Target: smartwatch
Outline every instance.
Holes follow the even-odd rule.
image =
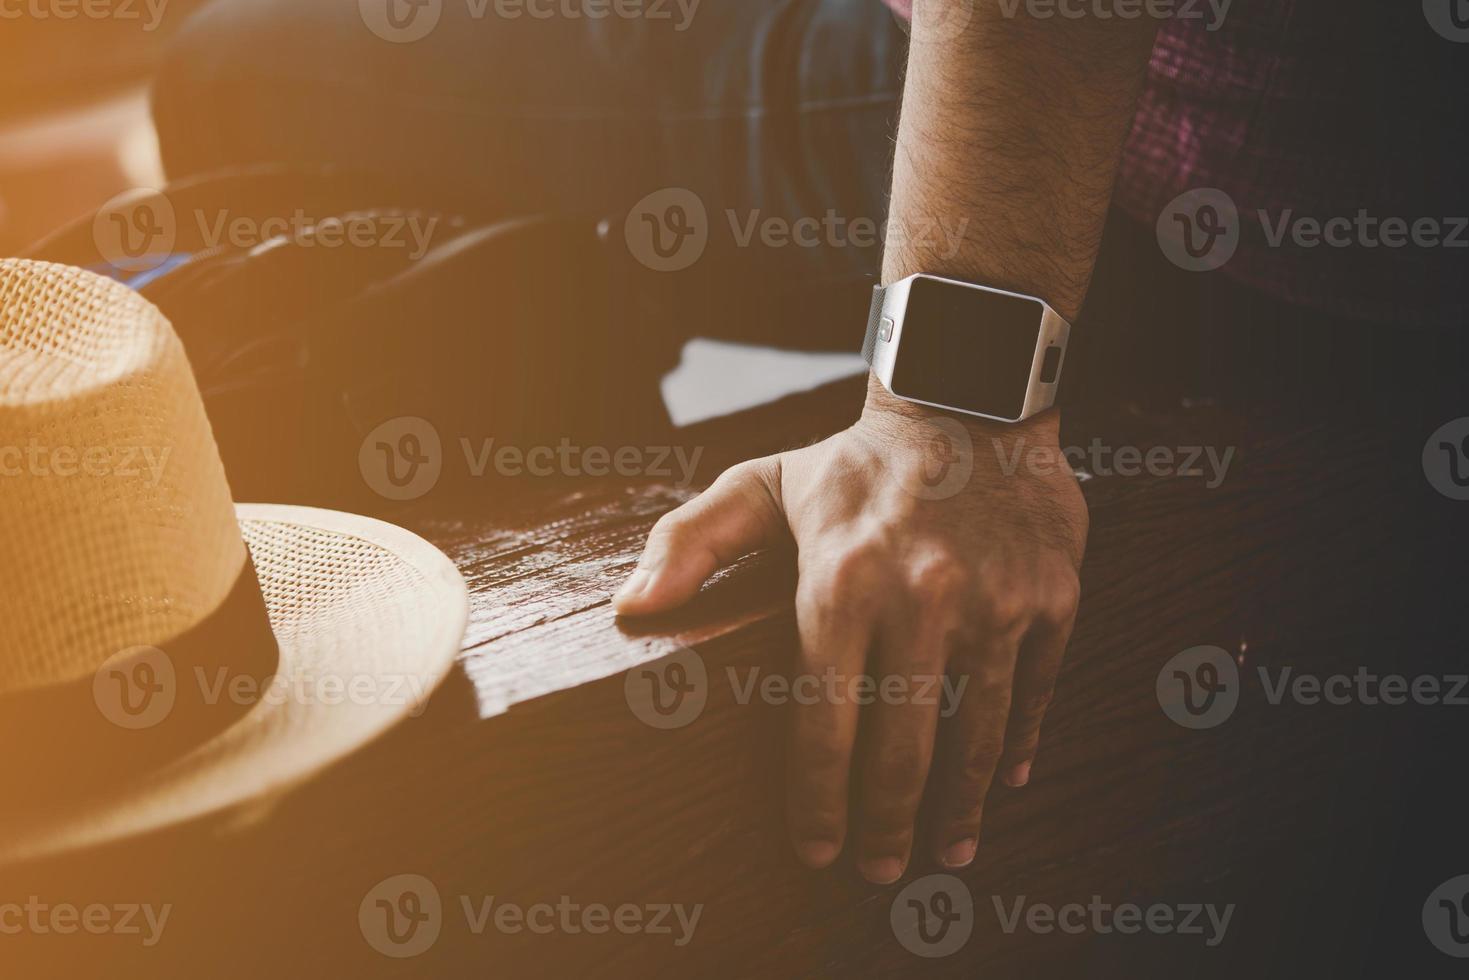
[[[862,355],[887,390],[898,398],[934,407],[1005,422],[1019,422],[1053,406],[1070,333],[1070,324],[1043,301],[1032,296],[920,273],[875,289]]]

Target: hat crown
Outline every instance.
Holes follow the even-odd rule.
[[[182,344],[163,314],[139,294],[109,279],[75,268],[26,260],[0,259],[0,603],[0,694],[46,687],[84,678],[121,650],[164,643],[190,630],[221,606],[244,569],[246,553],[220,456]]]

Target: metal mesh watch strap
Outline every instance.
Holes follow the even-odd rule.
[[[862,352],[863,359],[871,366],[875,353],[882,316],[883,304],[886,288],[880,284],[873,288],[873,295]]]

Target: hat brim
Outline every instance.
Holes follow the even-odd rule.
[[[404,718],[417,713],[448,674],[460,650],[468,615],[468,595],[463,578],[445,554],[409,531],[371,518],[307,507],[240,504],[236,512],[257,573],[279,647],[276,681],[259,691],[243,692],[252,705],[238,721],[185,755],[108,796],[90,799],[74,813],[46,813],[0,834],[0,863],[11,863],[104,844],[272,798],[369,743]]]

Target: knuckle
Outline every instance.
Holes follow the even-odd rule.
[[[914,738],[887,738],[874,752],[870,772],[872,781],[887,798],[908,802],[921,787],[924,773],[925,754],[921,745]]]
[[[685,507],[680,507],[666,513],[657,520],[649,534],[649,541],[665,547],[675,547],[687,539],[692,529],[692,519]]]
[[[1021,732],[1039,728],[1041,721],[1051,705],[1054,698],[1054,688],[1052,683],[1039,682],[1037,686],[1026,691],[1018,700],[1014,707],[1019,723]]]
[[[835,563],[827,579],[827,590],[834,599],[848,599],[866,591],[875,578],[878,572],[879,561],[872,549],[864,547],[845,552]]]
[[[1023,762],[1030,761],[1036,757],[1039,745],[1039,727],[1037,726],[1022,736],[1018,736],[1010,741],[999,761],[999,766],[1007,768]]]
[[[789,821],[792,826],[800,828],[812,836],[838,835],[845,826],[846,812],[846,799],[826,791],[829,787],[816,787],[798,784],[796,791],[789,798]]]
[[[1033,605],[1032,596],[1028,588],[1012,580],[1003,582],[989,582],[979,595],[979,609],[986,622],[997,632],[1008,633],[1020,627],[1031,616]]]
[[[871,593],[880,584],[886,562],[886,546],[877,539],[868,539],[854,544],[841,553],[831,562],[818,587],[818,593],[828,601],[836,603],[851,602]]]
[[[1008,711],[1012,699],[1015,679],[1012,665],[982,660],[970,665],[967,670],[968,682],[966,686],[966,694],[976,698],[990,710],[995,712]]]
[[[723,492],[740,490],[747,487],[762,485],[772,462],[769,458],[747,460],[734,465],[723,471],[711,486],[711,491]]]
[[[812,787],[837,787],[845,780],[850,758],[847,748],[831,729],[815,726],[806,726],[796,735],[794,759],[803,782]]]
[[[912,832],[915,808],[889,799],[871,798],[863,806],[862,828],[869,845],[878,841],[893,843],[905,842]]]
[[[1005,748],[999,740],[987,739],[970,746],[959,768],[957,776],[958,786],[977,794],[981,803]]]
[[[971,588],[971,576],[967,563],[946,547],[932,552],[915,561],[908,571],[908,586],[917,597],[930,604],[948,606],[959,604]]]
[[[960,779],[952,789],[947,800],[946,809],[952,819],[963,821],[977,819],[986,802],[991,774],[987,774],[981,779]]]
[[[1065,569],[1050,577],[1039,605],[1038,614],[1053,625],[1063,625],[1073,618],[1078,608],[1080,600],[1080,585],[1079,578],[1073,570]]]

